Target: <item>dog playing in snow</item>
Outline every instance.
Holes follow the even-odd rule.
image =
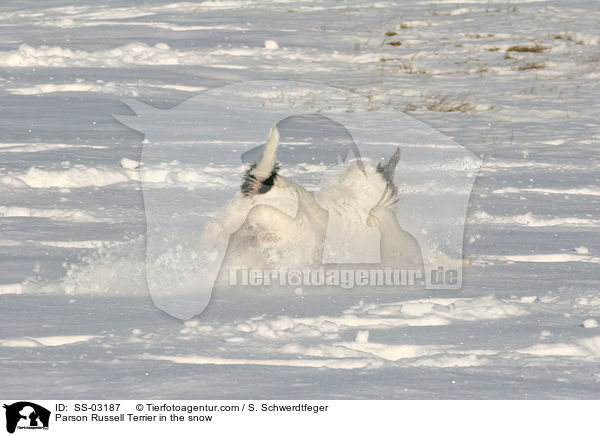
[[[375,164],[366,160],[356,159],[349,161],[344,168],[332,177],[319,192],[310,192],[290,179],[278,174],[279,166],[276,156],[279,143],[279,131],[275,125],[271,130],[262,156],[247,170],[240,191],[215,221],[207,225],[204,237],[205,246],[210,247],[217,239],[230,237],[222,268],[232,266],[257,269],[319,267],[323,266],[323,252],[327,237],[329,218],[333,213],[342,219],[349,245],[355,236],[375,228],[379,231],[380,263],[368,267],[389,267],[397,269],[423,269],[423,261],[419,245],[415,238],[401,227],[394,210],[398,201],[398,190],[394,182],[393,176],[400,157],[399,148],[386,162]],[[353,264],[355,268],[365,266]]]

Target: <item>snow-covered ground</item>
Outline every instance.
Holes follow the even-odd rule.
[[[0,8],[0,193],[0,268],[0,378],[4,398],[437,398],[597,398],[600,387],[599,198],[600,80],[600,6],[597,2],[383,1],[262,1],[146,2],[126,7],[115,1],[70,4],[30,1],[4,2]],[[450,137],[484,159],[471,196],[464,241],[463,289],[459,290],[269,290],[219,289],[203,314],[184,323],[156,309],[149,298],[144,272],[146,227],[139,171],[143,135],[114,120],[113,116],[133,114],[121,100],[132,97],[161,109],[171,108],[207,89],[256,79],[299,80],[347,89],[369,100],[372,111],[390,107],[405,112]],[[179,160],[155,171],[157,189],[193,189],[206,182]],[[240,174],[217,174],[227,183],[239,183]],[[323,170],[315,164],[295,176]]]

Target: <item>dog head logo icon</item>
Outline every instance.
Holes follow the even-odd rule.
[[[31,402],[22,401],[7,405],[2,405],[6,410],[6,428],[9,433],[14,433],[17,428],[22,429],[39,429],[37,428],[47,429],[49,425],[49,421],[51,412],[43,407]]]

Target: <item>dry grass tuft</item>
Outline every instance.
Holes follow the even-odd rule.
[[[541,69],[546,67],[546,65],[542,63],[524,63],[526,64],[521,64],[517,67],[519,71],[537,69]]]
[[[428,110],[440,112],[462,112],[464,113],[472,111],[474,108],[471,104],[463,102],[459,104],[453,103],[446,97],[442,97],[441,99],[427,106]]]
[[[575,40],[574,36],[570,33],[568,32],[564,32],[566,33],[555,35],[554,39],[563,39],[567,41],[574,42]]]
[[[538,45],[540,44],[536,44],[532,46],[524,45],[517,45],[509,47],[506,51],[507,52],[517,52],[521,53],[526,52],[539,53],[545,51],[549,49],[549,47]]]
[[[389,70],[392,73],[418,74],[428,74],[427,71],[421,68],[416,68],[411,65],[413,64],[407,63],[400,63],[391,67]]]

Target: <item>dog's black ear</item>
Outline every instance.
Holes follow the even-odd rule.
[[[377,166],[377,170],[383,177],[388,183],[393,185],[394,181],[394,173],[401,156],[400,148],[397,148],[393,155],[389,158],[387,162],[383,163],[379,163]]]

